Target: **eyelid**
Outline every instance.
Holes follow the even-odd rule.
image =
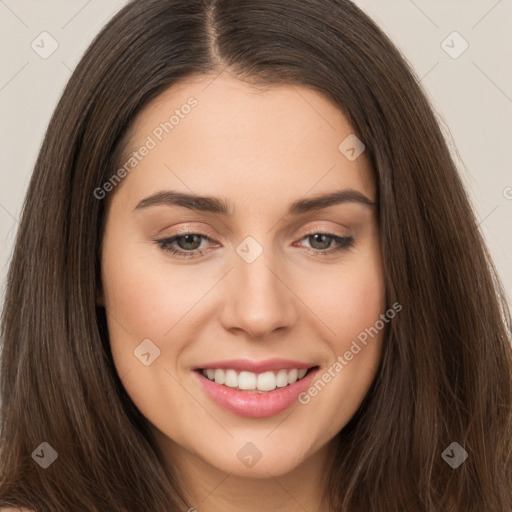
[[[198,226],[187,224],[188,225],[176,228],[169,234],[164,233],[170,229],[166,228],[156,233],[154,238],[167,239],[173,238],[190,234],[195,234],[202,235],[214,241],[216,237],[211,230],[203,225],[198,225]]]
[[[303,233],[302,230],[298,230],[296,237],[297,236],[301,236],[301,238],[312,234],[321,233],[332,234],[341,237],[348,237],[352,236],[351,230],[348,227],[344,226],[344,232],[334,227],[330,226],[329,227],[316,223],[318,224],[314,224]]]
[[[189,251],[177,248],[175,249],[166,248],[166,246],[175,243],[176,240],[187,235],[195,235],[211,243],[218,243],[214,238],[203,232],[186,227],[180,229],[168,237],[153,240],[163,251],[168,252],[178,259],[184,260],[192,260],[201,258],[205,253],[209,252],[209,249],[195,249]],[[332,239],[338,246],[333,248],[329,248],[324,250],[316,250],[299,245],[298,247],[303,247],[305,253],[315,256],[323,256],[328,257],[336,254],[343,250],[347,250],[353,246],[354,238],[351,234],[337,234],[331,229],[312,226],[310,230],[302,234],[298,239],[294,237],[294,244],[316,234],[322,234]]]
[[[295,231],[293,238],[301,237],[300,239],[312,234],[322,233],[335,235],[341,237],[349,237],[353,235],[347,226],[343,226],[344,232],[331,226],[328,227],[317,222],[312,224],[304,233],[301,227]],[[169,239],[190,234],[194,234],[203,236],[213,242],[217,242],[215,235],[205,226],[197,227],[192,224],[177,228],[172,234],[166,235],[159,233],[156,235],[161,239]]]

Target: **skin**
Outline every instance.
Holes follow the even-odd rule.
[[[257,89],[225,73],[218,76],[197,76],[170,87],[140,112],[131,127],[129,152],[138,149],[158,125],[193,95],[199,103],[108,195],[102,254],[102,287],[97,300],[106,307],[112,351],[117,371],[130,397],[150,423],[168,464],[175,468],[191,505],[201,512],[328,510],[322,502],[325,475],[334,438],[355,413],[373,381],[381,357],[382,330],[307,405],[296,403],[280,414],[265,418],[243,418],[220,407],[207,396],[191,372],[201,363],[234,358],[259,360],[277,357],[313,362],[325,373],[364,329],[374,325],[386,308],[376,207],[349,202],[298,215],[285,215],[290,202],[350,187],[375,202],[376,190],[366,153],[351,162],[337,148],[354,131],[341,111],[323,95],[305,87],[283,85]],[[141,200],[163,189],[226,198],[235,209],[232,217],[167,205],[134,209]],[[166,252],[153,240],[172,237],[183,226],[214,240],[199,239],[193,247],[206,250],[202,256],[186,259]],[[134,356],[134,350],[146,338],[160,349],[160,356],[147,367]],[[250,235],[262,246],[263,254],[248,264],[235,250]],[[355,238],[353,246],[335,253],[336,241],[317,241],[307,236],[317,232]],[[251,469],[242,464],[236,453],[249,441],[263,454]],[[193,253],[192,244],[182,239],[172,247]],[[331,249],[328,255],[312,253]]]

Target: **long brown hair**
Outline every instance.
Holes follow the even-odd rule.
[[[39,511],[179,511],[181,495],[175,475],[165,466],[146,421],[125,392],[112,362],[104,309],[94,303],[100,282],[100,252],[105,203],[93,194],[116,172],[128,127],[141,107],[184,77],[225,71],[254,84],[296,84],[311,87],[336,103],[365,145],[377,182],[384,271],[388,304],[399,303],[404,307],[390,325],[377,377],[355,416],[338,435],[336,452],[328,472],[326,495],[334,510],[354,512],[427,511],[512,511],[512,363],[510,333],[512,324],[504,293],[435,116],[413,72],[391,42],[369,17],[347,0],[134,0],[124,7],[97,36],[74,71],[52,117],[29,185],[9,273],[2,323],[0,478],[0,506],[17,505]],[[33,461],[32,454],[44,441],[56,450],[59,459],[45,470]],[[446,463],[442,453],[456,441],[469,456],[457,469]]]

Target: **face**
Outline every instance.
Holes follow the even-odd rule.
[[[149,422],[168,459],[179,465],[190,461],[239,476],[285,475],[328,451],[329,444],[355,413],[371,385],[380,361],[383,330],[374,328],[386,310],[376,205],[376,191],[367,157],[353,137],[353,129],[339,109],[322,95],[305,87],[281,85],[258,89],[224,74],[218,77],[200,76],[172,86],[141,111],[131,128],[129,149],[120,165],[120,183],[105,184],[107,213],[102,252],[102,290],[98,300],[106,307],[112,353],[119,376],[130,397]],[[337,201],[313,201],[336,193]]]

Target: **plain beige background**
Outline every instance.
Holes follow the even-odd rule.
[[[451,145],[460,155],[459,168],[467,187],[483,232],[510,298],[512,294],[512,183],[511,158],[512,136],[512,39],[509,34],[512,21],[512,0],[360,0],[355,2],[377,22],[398,46],[415,69],[436,111]],[[6,275],[24,197],[42,138],[53,110],[72,71],[92,39],[113,14],[125,4],[123,0],[0,0],[0,114],[1,148],[0,197],[0,285],[3,299]]]

